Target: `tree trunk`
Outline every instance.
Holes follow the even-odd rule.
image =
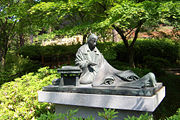
[[[134,68],[135,68],[134,57],[134,43],[136,40],[135,38],[134,41],[130,46],[128,43],[128,41],[126,37],[121,29],[113,25],[114,28],[118,33],[121,37],[126,48],[128,52],[129,65]]]
[[[1,68],[3,69],[1,69],[2,71],[5,67],[5,63],[6,65],[5,60],[5,59],[7,52],[8,49],[6,45],[4,49],[4,50],[1,51]]]
[[[3,44],[1,50],[1,63],[2,71],[5,67],[5,59],[8,49],[8,42],[9,40],[7,36],[6,36],[2,38],[3,42],[2,41]]]
[[[21,33],[19,37],[20,41],[20,47],[24,46],[24,44],[25,40],[23,35]]]
[[[128,47],[128,51],[129,65],[134,68],[135,68],[134,57],[134,49],[135,48],[131,47],[129,49]]]
[[[0,48],[0,72],[2,69],[2,50]]]
[[[33,35],[30,35],[30,39],[32,45],[33,43]]]
[[[1,56],[1,65],[2,71],[4,69],[5,65],[5,55],[3,53]]]
[[[113,42],[119,42],[118,33],[115,29],[112,30],[113,38]]]

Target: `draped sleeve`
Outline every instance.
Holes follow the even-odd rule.
[[[75,64],[77,65],[82,69],[87,67],[88,66],[88,62],[89,62],[85,57],[83,54],[81,47],[80,50],[79,48],[76,54]]]

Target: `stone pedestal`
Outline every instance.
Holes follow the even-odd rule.
[[[79,112],[75,115],[85,117],[92,115],[96,119],[94,120],[98,120],[100,118],[96,115],[99,114],[96,112],[102,112],[104,108],[116,109],[119,113],[118,116],[119,116],[118,120],[128,116],[138,116],[147,112],[150,114],[154,111],[161,102],[165,96],[165,87],[161,87],[153,96],[134,96],[116,95],[96,94],[73,93],[62,92],[58,92],[38,91],[38,98],[39,102],[45,102],[54,103],[56,108],[56,112],[59,113],[66,113],[68,110],[73,109],[79,109]]]
[[[98,112],[104,112],[104,109],[100,108],[88,107],[80,106],[66,105],[56,104],[55,107],[56,113],[68,113],[66,112],[70,110],[74,110],[78,109],[78,112],[73,116],[86,118],[92,116],[94,118],[96,119],[94,120],[105,120],[101,118],[103,117],[98,116]],[[117,116],[119,117],[112,119],[115,120],[123,120],[123,119],[128,117],[129,116],[134,116],[138,117],[142,114],[146,114],[147,112],[139,111],[123,110],[120,110],[116,109],[117,113],[118,112]],[[153,113],[149,112],[148,113],[150,115]]]

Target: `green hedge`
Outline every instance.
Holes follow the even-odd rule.
[[[157,40],[159,39],[145,39],[141,40],[138,40],[136,41],[134,49],[135,53],[135,63],[138,64],[146,63],[145,59],[143,59],[147,56],[149,56],[158,57],[164,59],[170,62],[171,63],[175,63],[178,58],[179,60],[180,56],[180,44],[176,43],[171,40],[167,39]],[[74,61],[76,52],[80,46],[80,44],[76,44],[78,45],[73,45],[67,46],[63,45],[49,46],[25,46],[21,48],[18,52],[20,54],[24,56],[25,57],[29,56],[30,59],[35,60],[41,60],[41,56],[43,56],[47,58],[54,58],[59,57],[60,60],[62,60],[68,55],[69,55],[71,60]],[[128,62],[128,58],[127,51],[123,43],[122,42],[116,43],[109,42],[105,42],[103,43],[98,43],[98,45],[97,46],[100,51],[108,61],[116,60],[121,61]]]
[[[156,39],[143,39],[141,40],[137,40],[134,47],[135,54],[134,59],[135,59],[135,63],[139,64],[147,62],[144,59],[144,57],[149,56],[158,57],[166,60],[170,62],[171,63],[175,63],[177,59],[180,59],[180,44],[173,41],[169,39],[160,39],[162,40]],[[120,43],[116,46],[116,50],[118,57],[117,55],[118,60],[123,61],[128,61],[127,51],[125,47],[122,43]]]
[[[49,69],[46,67],[43,68],[39,69],[38,72],[34,73],[29,73],[19,78],[15,79],[15,81],[13,81],[6,83],[1,86],[0,93],[0,120],[28,120],[39,117],[40,115],[44,113],[44,114],[48,112],[48,111],[53,112],[53,110],[54,110],[52,105],[48,103],[39,103],[38,100],[37,90],[42,90],[42,87],[49,85],[54,78],[58,78],[60,77],[56,70]]]
[[[19,54],[25,56],[23,57],[28,57],[32,60],[38,60],[40,61],[42,56],[43,56],[47,58],[60,57],[64,57],[68,55],[72,57],[73,59],[75,56],[75,54],[77,50],[80,46],[80,44],[75,44],[77,45],[72,45],[68,46],[64,45],[55,45],[49,46],[51,45],[45,46],[33,45],[23,46],[18,52]]]

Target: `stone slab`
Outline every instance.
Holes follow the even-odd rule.
[[[55,110],[57,114],[61,113],[65,113],[64,114],[68,112],[70,110],[74,110],[78,109],[78,112],[73,116],[78,117],[86,118],[92,116],[94,118],[96,119],[94,120],[102,120],[102,119],[99,115],[98,117],[98,112],[104,112],[104,109],[102,108],[85,107],[80,106],[66,105],[55,104]],[[118,113],[116,118],[113,118],[113,120],[124,120],[124,118],[127,118],[129,116],[133,116],[138,117],[143,114],[145,114],[148,112],[137,111],[121,110],[116,110]],[[152,115],[152,113],[150,112],[147,113],[150,115]]]
[[[43,91],[61,92],[76,93],[93,94],[98,94],[115,95],[119,95],[136,96],[151,96],[155,94],[162,86],[162,83],[157,83],[157,86],[155,87],[138,88],[126,87],[120,86],[122,87],[118,86],[101,86],[97,87],[87,86],[65,86],[51,85],[43,87]]]
[[[47,102],[51,103],[67,105],[82,106],[88,107],[103,108],[117,109],[124,110],[138,111],[153,112],[161,102],[165,96],[165,88],[164,86],[156,92],[155,95],[151,96],[134,96],[116,95],[97,94],[91,94],[75,93],[57,92],[39,91],[38,92],[38,98],[39,102]]]

